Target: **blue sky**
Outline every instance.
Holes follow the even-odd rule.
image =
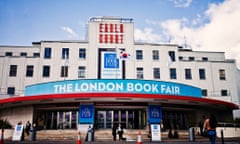
[[[90,17],[97,16],[117,16],[125,18],[133,18],[135,29],[135,41],[139,41],[159,43],[164,43],[169,42],[179,44],[187,43],[193,50],[206,51],[221,51],[226,52],[226,58],[236,59],[239,64],[240,62],[240,19],[240,0],[100,0],[15,0],[0,0],[0,45],[31,45],[32,42],[44,40],[84,40],[86,33],[86,25]]]

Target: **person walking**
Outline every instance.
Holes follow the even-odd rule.
[[[204,127],[203,129],[205,118],[206,120],[205,116],[202,116],[202,118],[199,123],[200,133],[201,136],[206,136],[204,132]]]
[[[116,141],[116,139],[117,131],[116,133],[117,128],[115,124],[113,124],[112,132],[113,140],[114,141]]]
[[[215,144],[216,142],[216,131],[217,121],[214,115],[212,114],[211,113],[210,117],[205,120],[203,128],[207,130],[207,134],[210,140],[211,144]]]
[[[31,124],[28,120],[25,127],[25,131],[27,135],[28,136],[29,136],[29,132],[31,127]]]
[[[123,126],[122,128],[121,124],[120,122],[117,129],[119,137],[119,141],[123,139]]]

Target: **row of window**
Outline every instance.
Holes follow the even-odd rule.
[[[144,79],[144,68],[141,67],[137,67],[136,70],[136,75],[137,79]],[[34,70],[34,66],[32,65],[27,65],[26,68],[26,77],[33,77]],[[83,66],[79,66],[78,69],[78,78],[85,78],[86,72],[86,68]],[[17,76],[17,65],[10,65],[9,76],[12,77]],[[42,76],[45,77],[49,77],[50,75],[50,66],[46,65],[43,66]],[[177,72],[176,68],[170,68],[169,71],[170,76],[169,74],[170,79],[177,79]],[[192,71],[190,68],[186,68],[185,70],[184,68],[185,74],[185,79],[187,80],[191,80],[192,78]],[[68,66],[66,65],[61,67],[61,72],[60,76],[63,77],[68,77]],[[201,80],[205,80],[206,78],[206,71],[204,68],[200,68],[199,71],[199,79]],[[153,68],[153,78],[156,79],[160,79],[160,68]],[[219,69],[219,79],[222,80],[226,80],[226,76],[225,71],[224,69]]]
[[[143,73],[144,69],[142,67],[138,67],[136,68],[137,74],[137,79],[144,79],[144,71]],[[169,75],[170,79],[177,79],[177,72],[176,68],[170,68],[169,71]],[[185,70],[184,68],[185,74],[185,79],[187,80],[191,80],[192,78],[192,70],[188,68],[186,68]],[[199,71],[199,79],[201,80],[205,80],[206,78],[206,70],[202,68],[200,68]],[[160,79],[160,68],[153,68],[153,78],[156,79]],[[219,69],[219,80],[226,80],[226,76],[225,71],[224,69]]]
[[[39,57],[40,57],[40,53],[35,52],[35,54],[34,52],[32,56],[28,56],[27,52],[21,52],[19,56],[24,57],[36,57],[34,58]],[[12,57],[13,55],[13,53],[11,52],[5,52],[5,56]]]
[[[46,47],[44,50],[44,58],[47,59],[51,59],[52,55],[52,48],[50,48]],[[62,48],[62,54],[61,58],[64,59],[68,59],[69,57],[69,48]],[[160,55],[159,50],[152,50],[152,59],[154,60],[158,60],[160,59]],[[84,48],[79,48],[79,58],[81,59],[85,59],[86,57],[86,49]],[[136,59],[139,60],[143,60],[143,50],[136,50]],[[175,52],[173,51],[169,51],[168,54],[172,61],[174,62],[176,58],[175,57]],[[20,55],[21,56],[27,57],[27,53],[25,52],[21,52]],[[40,57],[40,53],[33,53],[33,57]],[[12,52],[7,52],[6,51],[5,56],[12,56]],[[190,61],[194,61],[195,59],[195,58],[191,56],[187,59]],[[203,56],[202,61],[208,61],[208,58]],[[185,59],[181,56],[179,56],[179,60],[183,60]]]

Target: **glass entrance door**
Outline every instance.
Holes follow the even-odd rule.
[[[97,110],[97,114],[96,123],[97,128],[101,129],[108,128],[112,128],[115,123],[116,126],[119,122],[124,127],[122,128],[135,129],[142,129],[146,124],[146,113],[143,109],[133,110],[128,110],[125,109],[121,110]]]

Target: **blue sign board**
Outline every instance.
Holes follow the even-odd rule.
[[[119,59],[117,59],[116,54],[117,53],[104,53],[104,68],[119,68]]]
[[[92,104],[88,104],[90,105],[80,105],[79,114],[79,122],[77,123],[82,124],[90,124],[94,123],[94,105]]]
[[[30,85],[25,87],[25,96],[43,95],[50,94],[55,94],[78,93],[102,93],[106,92],[121,93],[126,93],[147,94],[158,94],[165,95],[184,96],[188,96],[201,98],[202,94],[200,88],[195,87],[188,85],[178,83],[161,81],[141,80],[114,79],[88,79],[84,80],[69,80],[53,82]]]
[[[149,105],[148,108],[148,116],[149,124],[158,124],[156,123],[160,124],[162,117],[162,110],[161,106],[155,105]]]

